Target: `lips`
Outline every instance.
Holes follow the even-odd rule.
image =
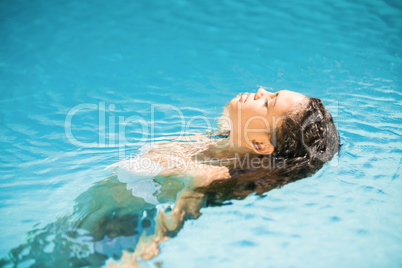
[[[244,94],[244,95],[241,96],[239,100],[241,103],[245,103],[246,102],[249,95]]]

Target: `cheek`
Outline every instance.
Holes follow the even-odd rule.
[[[229,114],[233,124],[235,128],[244,128],[248,120],[249,121],[248,126],[252,128],[258,128],[262,121],[258,118],[266,118],[266,112],[262,109],[258,108],[257,103],[251,104],[246,104],[241,105],[238,101],[238,99],[233,99],[229,104]]]
[[[260,121],[259,118],[265,117],[261,113],[255,106],[250,106],[250,105],[242,108],[241,113],[241,121],[243,126],[247,123],[250,128],[251,125],[251,127],[255,126],[258,121]]]

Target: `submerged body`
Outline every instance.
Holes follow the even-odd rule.
[[[229,200],[242,199],[253,193],[262,194],[293,181],[307,177],[314,173],[338,151],[339,139],[331,117],[318,99],[308,98],[295,92],[285,91],[271,93],[260,88],[256,94],[242,94],[230,101],[224,112],[219,124],[220,129],[217,133],[206,135],[197,134],[190,137],[191,140],[158,143],[139,157],[124,162],[117,170],[116,174],[97,183],[77,197],[73,213],[41,229],[36,229],[28,234],[27,243],[9,252],[14,264],[33,258],[35,263],[51,265],[61,263],[71,266],[82,266],[97,267],[103,265],[107,258],[109,267],[134,267],[138,265],[138,256],[147,261],[159,254],[159,245],[177,234],[186,220],[199,218],[201,207],[223,205]],[[131,161],[146,160],[156,170],[155,174],[141,177],[144,182],[152,182],[149,192],[140,191],[129,185],[131,180],[135,181],[139,175],[138,171]],[[50,258],[46,251],[50,244],[63,244],[64,250],[55,249]],[[126,181],[121,179],[129,174]],[[54,237],[49,240],[42,237]],[[29,254],[24,254],[28,248]],[[121,171],[127,172],[122,176]]]
[[[315,172],[339,150],[339,137],[329,112],[325,109],[320,100],[306,97],[298,93],[289,91],[280,91],[272,94],[261,87],[256,94],[242,94],[230,102],[221,121],[226,121],[226,130],[229,134],[228,138],[202,145],[196,144],[197,149],[190,154],[179,152],[187,165],[171,165],[173,161],[165,156],[152,158],[167,168],[158,175],[184,182],[184,188],[178,193],[173,210],[166,212],[162,209],[156,217],[155,233],[149,236],[143,235],[133,253],[124,253],[122,259],[124,266],[137,265],[137,257],[148,260],[159,254],[159,244],[173,236],[181,229],[185,220],[189,218],[196,219],[201,215],[200,209],[208,203],[221,202],[235,198],[243,198],[254,191],[261,194],[290,182],[309,176]],[[119,267],[121,264],[111,262],[110,267]],[[263,165],[265,159],[269,164],[268,168]],[[157,151],[149,151],[158,155]]]

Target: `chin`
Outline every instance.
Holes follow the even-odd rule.
[[[234,108],[238,105],[240,97],[236,97],[234,98],[229,102],[229,106],[232,108]]]
[[[238,103],[238,99],[234,98],[236,99],[232,99],[228,104],[229,112],[230,117],[232,118],[232,115],[236,113],[234,112],[236,112]]]

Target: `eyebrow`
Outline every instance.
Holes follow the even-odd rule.
[[[275,101],[274,102],[273,106],[274,108],[277,101],[279,95],[279,91],[276,95]]]

